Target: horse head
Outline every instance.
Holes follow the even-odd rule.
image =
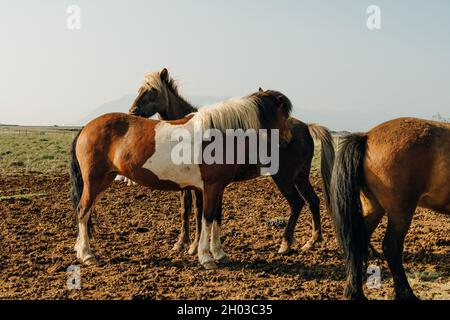
[[[163,113],[168,108],[169,100],[166,84],[170,81],[168,70],[165,68],[158,72],[151,72],[146,74],[143,85],[139,88],[138,95],[129,110],[129,113],[135,115],[148,118],[157,113]]]

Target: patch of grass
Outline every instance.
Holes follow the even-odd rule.
[[[287,225],[289,218],[289,216],[277,216],[277,217],[270,219],[268,222],[269,227],[283,228]]]
[[[407,273],[408,278],[411,285],[416,292],[419,291],[421,292],[420,297],[423,299],[429,299],[448,300],[450,297],[450,282],[448,277],[445,273],[441,272],[431,271],[426,271],[422,272],[417,272]]]
[[[36,128],[15,126],[0,126],[0,174],[37,173],[60,173],[67,171],[70,153],[71,142],[77,133],[78,128],[65,128],[43,127]],[[320,146],[315,146],[311,172],[312,176],[320,176]]]
[[[78,130],[65,130],[60,128],[46,127],[35,128],[14,126],[0,126],[0,174],[40,173],[60,173],[67,171],[69,159],[71,143]]]
[[[414,279],[417,279],[421,281],[435,281],[443,277],[443,274],[440,272],[428,271],[424,271],[422,272],[415,272],[409,273],[409,275],[408,276]]]
[[[0,196],[0,201],[17,200],[30,200],[35,197],[47,196],[47,193],[43,192],[40,193],[35,193],[23,194],[19,194],[7,196]]]

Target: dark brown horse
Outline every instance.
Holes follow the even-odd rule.
[[[228,155],[235,150],[221,144],[214,151],[215,156],[221,153],[226,158],[226,162],[216,162],[209,164],[205,161],[199,161],[198,155],[204,156],[209,147],[221,138],[236,130],[255,132],[255,142],[258,146],[258,155],[265,136],[269,137],[269,143],[278,147],[278,132],[280,140],[286,144],[290,142],[291,136],[287,121],[292,108],[291,101],[280,92],[270,90],[257,92],[245,97],[227,101],[179,120],[170,121],[150,120],[135,116],[119,113],[106,114],[91,121],[81,130],[73,142],[71,166],[72,200],[78,223],[79,232],[75,247],[78,259],[89,265],[97,262],[90,248],[88,230],[90,214],[99,196],[111,183],[118,173],[140,184],[153,189],[168,190],[183,190],[194,189],[203,192],[203,207],[202,226],[198,252],[199,262],[208,269],[217,267],[215,261],[222,262],[228,259],[221,245],[220,238],[221,208],[223,191],[228,184],[239,177],[244,167],[252,167],[256,172],[263,163],[239,162],[232,158],[228,162]],[[214,143],[203,139],[203,132],[216,133]],[[244,152],[251,156],[252,149],[250,143],[246,143]],[[257,131],[264,132],[264,135],[256,135]],[[200,141],[195,139],[200,133]],[[230,147],[235,148],[233,141]],[[157,82],[162,80],[152,79]]]
[[[338,237],[343,248],[348,277],[344,297],[350,299],[365,299],[362,287],[362,267],[367,258],[368,241],[383,216],[387,213],[388,223],[382,247],[393,277],[396,299],[416,299],[407,279],[403,266],[402,259],[404,240],[410,225],[417,206],[428,208],[438,212],[450,214],[450,124],[442,123],[411,118],[401,118],[386,122],[365,133],[350,135],[344,139],[338,152],[332,176],[331,188],[331,205]]]
[[[315,124],[306,124],[294,118],[289,118],[288,122],[292,135],[291,143],[285,148],[280,149],[280,170],[273,178],[276,184],[290,205],[291,211],[290,218],[284,232],[283,239],[279,252],[286,255],[292,251],[291,247],[294,241],[293,237],[296,223],[306,200],[312,213],[312,235],[309,241],[302,247],[302,252],[310,249],[314,244],[322,239],[319,200],[310,182],[309,178],[314,149],[313,137],[322,142],[321,163],[321,171],[325,188],[328,187],[334,159],[334,149],[331,134],[326,128]],[[144,84],[139,90],[139,94],[130,109],[130,113],[144,117],[150,117],[158,113],[162,119],[171,120],[179,119],[198,110],[188,102],[179,94],[175,81],[169,77],[167,69],[147,74]],[[201,192],[182,191],[180,199],[181,203],[181,214],[182,224],[179,239],[172,249],[177,250],[189,247],[189,254],[195,254],[201,230],[202,198]],[[196,221],[196,234],[194,242],[190,245],[189,226],[189,216],[194,206],[197,210]],[[257,177],[258,173],[247,166],[235,180],[243,180]]]

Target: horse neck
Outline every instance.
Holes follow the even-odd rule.
[[[167,108],[164,112],[160,112],[161,118],[164,120],[175,120],[180,119],[184,117],[189,114],[197,111],[197,109],[188,102],[181,97],[168,90],[168,100],[169,102]]]

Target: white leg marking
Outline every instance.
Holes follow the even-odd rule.
[[[202,218],[202,231],[201,229],[200,239],[198,247],[198,255],[199,261],[202,265],[206,263],[210,262],[214,260],[211,254],[210,253],[210,242],[209,242],[211,231],[211,223],[207,223],[205,219],[206,218]]]
[[[91,260],[95,261],[95,257],[92,252],[90,247],[89,240],[87,223],[90,213],[86,213],[82,220],[80,220],[78,224],[79,228],[79,234],[75,245],[75,249],[77,253],[77,258],[83,263],[88,262],[86,261]]]
[[[211,248],[211,251],[215,260],[220,260],[228,256],[226,254],[223,250],[220,239],[220,226],[218,222],[214,220],[212,226]]]

